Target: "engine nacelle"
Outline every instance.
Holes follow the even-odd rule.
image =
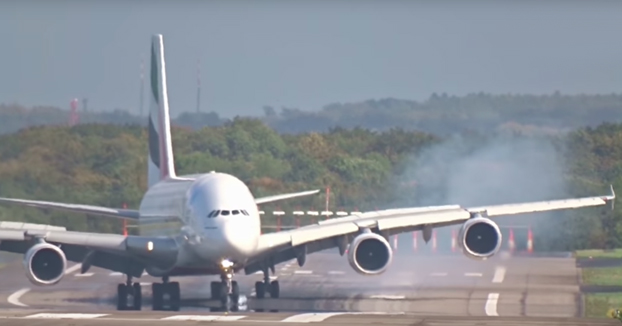
[[[467,257],[478,260],[484,260],[492,256],[498,252],[502,243],[502,234],[497,224],[488,218],[478,217],[467,220],[462,227],[459,234],[459,244],[463,252]]]
[[[59,282],[64,276],[67,265],[66,257],[63,251],[57,246],[45,242],[36,244],[27,251],[24,256],[23,262],[27,277],[34,285],[53,285]]]
[[[355,237],[349,247],[348,252],[348,260],[350,265],[357,273],[365,275],[375,275],[383,273],[392,261],[392,250],[389,244],[385,238],[377,234],[370,232],[365,232]]]

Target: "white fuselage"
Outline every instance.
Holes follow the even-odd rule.
[[[212,172],[190,179],[181,178],[164,180],[151,187],[144,196],[140,206],[139,231],[141,235],[161,235],[178,236],[181,251],[175,267],[181,269],[174,274],[197,274],[196,268],[204,271],[200,274],[218,273],[215,267],[224,259],[234,262],[239,269],[256,250],[261,233],[259,212],[254,197],[247,186],[240,180],[232,175]],[[191,268],[184,273],[185,267]]]

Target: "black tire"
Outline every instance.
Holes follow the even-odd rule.
[[[211,299],[215,300],[219,300],[220,299],[221,287],[222,282],[211,282],[210,285],[211,295]]]
[[[232,304],[237,305],[238,305],[240,296],[239,287],[237,282],[236,281],[232,281],[232,291],[231,296]]]
[[[264,282],[257,282],[255,283],[256,297],[259,299],[263,299],[265,296],[266,291],[266,287]]]
[[[142,291],[140,283],[135,282],[133,285],[134,296],[133,297],[133,309],[139,311],[142,309]]]
[[[117,310],[121,311],[127,309],[128,289],[126,285],[124,284],[118,284],[117,291]]]
[[[272,281],[269,288],[270,296],[273,298],[278,298],[280,294],[280,289],[278,281]]]
[[[179,311],[180,307],[180,287],[178,282],[170,282],[172,283],[168,283],[168,290],[170,297],[170,302],[169,309],[172,311]]]
[[[228,291],[226,282],[221,282],[220,295],[220,300],[223,307],[226,307],[229,299]]]
[[[156,311],[161,310],[162,310],[163,306],[163,284],[157,283],[153,283],[152,286],[152,310]]]

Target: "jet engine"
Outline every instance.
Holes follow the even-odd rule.
[[[478,260],[484,260],[492,256],[498,252],[502,243],[502,234],[497,224],[493,221],[487,218],[477,217],[468,220],[463,224],[458,237],[460,246],[463,252],[467,257]]]
[[[350,265],[357,273],[365,275],[374,275],[383,273],[391,262],[393,253],[389,244],[385,238],[377,234],[370,232],[365,232],[354,238],[348,249],[348,260]]]
[[[23,261],[27,277],[34,285],[53,285],[57,283],[63,278],[67,265],[66,257],[63,251],[57,246],[45,242],[36,244],[25,253]]]

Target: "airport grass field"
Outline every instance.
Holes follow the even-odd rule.
[[[618,267],[595,267],[583,268],[582,273],[582,284],[585,286],[598,286],[599,288],[596,292],[592,292],[584,294],[584,301],[585,317],[611,317],[612,311],[616,309],[622,309],[622,266]],[[583,258],[599,260],[622,260],[622,249],[606,250],[582,250],[575,253],[575,258]]]

